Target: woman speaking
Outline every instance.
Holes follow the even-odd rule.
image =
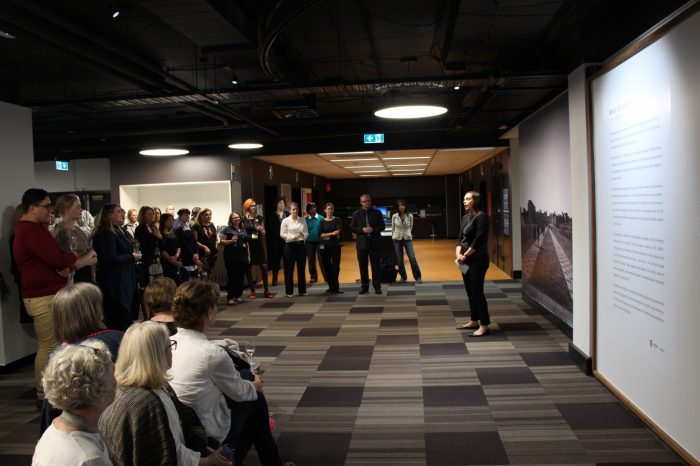
[[[456,328],[461,330],[476,329],[469,337],[481,337],[490,334],[488,326],[490,322],[487,303],[484,292],[484,283],[486,271],[489,266],[489,258],[487,244],[489,225],[487,214],[479,209],[480,201],[480,193],[473,191],[465,193],[463,203],[466,213],[462,218],[455,251],[457,263],[468,266],[467,270],[462,274],[464,284],[468,297],[471,317],[469,322]]]

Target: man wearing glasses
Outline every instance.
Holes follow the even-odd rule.
[[[96,255],[93,249],[79,257],[71,252],[67,253],[62,251],[47,228],[52,207],[47,191],[31,187],[22,196],[22,216],[16,225],[13,246],[13,252],[20,275],[21,293],[27,312],[33,319],[38,346],[35,361],[35,383],[39,402],[44,396],[41,381],[41,375],[50,353],[57,345],[53,332],[52,307],[54,295],[67,284],[68,268],[78,269],[96,264]]]
[[[381,232],[385,229],[385,225],[383,217],[380,211],[371,207],[371,198],[369,194],[363,194],[360,198],[361,208],[353,213],[350,227],[352,232],[356,234],[356,246],[361,278],[361,285],[360,294],[365,294],[369,291],[368,260],[371,264],[372,274],[372,284],[376,294],[382,294],[380,278],[381,237]]]

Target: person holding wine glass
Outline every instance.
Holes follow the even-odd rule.
[[[248,362],[253,370],[257,369],[256,368],[256,364],[253,358],[253,356],[255,352],[256,347],[255,346],[255,341],[254,339],[250,339],[245,342],[244,347],[245,351],[249,358]]]
[[[103,293],[104,303],[105,324],[109,328],[123,331],[131,325],[133,309],[138,307],[137,283],[135,262],[139,261],[142,256],[140,252],[135,252],[128,236],[122,228],[125,220],[125,211],[117,204],[106,204],[100,211],[93,237],[93,247],[98,256],[96,274],[96,281]]]
[[[82,209],[80,198],[75,194],[63,194],[56,200],[55,210],[61,218],[60,222],[56,224],[52,232],[61,250],[65,252],[73,252],[80,256],[86,253],[91,247],[89,236],[82,230],[76,226],[77,220],[81,217]],[[69,275],[69,283],[78,282],[94,282],[92,266],[85,266],[76,270]]]
[[[136,273],[141,291],[147,286],[150,280],[149,272],[149,268],[159,257],[159,241],[162,240],[162,235],[158,228],[156,221],[156,212],[151,206],[142,206],[139,210],[137,218],[139,224],[136,228],[135,233],[134,250],[143,254]]]
[[[197,214],[192,230],[200,252],[199,257],[203,264],[203,268],[199,271],[204,279],[207,276],[213,271],[218,255],[218,240],[216,227],[212,222],[212,211],[208,208],[202,208]]]
[[[242,227],[240,215],[236,212],[232,212],[229,217],[228,226],[221,232],[220,239],[220,243],[224,245],[224,250],[223,254],[227,275],[227,293],[228,305],[236,305],[241,302],[240,298],[243,292],[243,281],[249,259],[249,249],[248,244],[249,238],[246,230]]]
[[[242,225],[249,237],[248,241],[250,253],[250,259],[246,273],[251,292],[248,299],[256,299],[255,282],[252,276],[252,267],[258,266],[261,273],[264,289],[264,296],[267,298],[272,298],[273,294],[269,291],[268,282],[268,274],[267,261],[264,248],[265,234],[265,229],[263,223],[263,217],[257,214],[257,204],[254,199],[250,198],[244,202],[243,207],[244,215]]]

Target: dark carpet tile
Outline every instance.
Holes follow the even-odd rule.
[[[410,345],[419,343],[419,338],[418,333],[414,335],[378,335],[376,341],[376,345]]]
[[[481,386],[423,386],[423,399],[425,407],[444,407],[467,406],[487,406],[487,401]]]
[[[255,356],[260,357],[278,357],[287,346],[262,345],[256,345]]]
[[[323,432],[282,432],[277,441],[278,447],[283,462],[290,461],[300,465],[316,465],[329,466],[344,465],[352,435],[351,433]]]
[[[452,311],[452,315],[457,318],[460,318],[469,317],[470,314],[469,311],[464,310],[460,310],[458,311]]]
[[[313,314],[282,314],[275,320],[278,321],[309,321],[315,315]]]
[[[581,429],[611,429],[634,428],[644,428],[643,423],[636,417],[629,412],[622,404],[615,402],[609,402],[607,403],[576,403],[556,404],[556,406],[564,418],[574,430]]]
[[[570,365],[574,364],[574,361],[567,352],[561,351],[563,352],[543,352],[521,353],[521,356],[528,366],[534,367],[539,366],[551,366]]]
[[[507,297],[508,296],[504,293],[485,293],[485,297],[488,299],[506,299]]]
[[[455,290],[459,289],[460,290],[464,290],[464,285],[462,284],[443,284],[442,287],[443,289],[448,290]]]
[[[435,432],[425,434],[426,461],[428,465],[466,465],[489,464],[493,465],[510,464],[498,432]]]
[[[420,356],[435,356],[456,355],[465,356],[468,352],[464,343],[438,343],[434,344],[420,344]]]
[[[300,330],[297,334],[297,336],[302,337],[316,337],[333,336],[337,336],[337,335],[341,327],[326,327],[316,328],[312,327],[310,328],[304,328]]]
[[[265,329],[261,328],[252,328],[236,327],[234,326],[223,331],[218,335],[225,336],[257,336]]]
[[[455,330],[461,332],[464,340],[468,346],[473,344],[477,345],[482,343],[486,343],[500,341],[507,341],[508,339],[504,332],[498,331],[491,328],[490,334],[484,337],[480,337],[476,338],[468,336],[474,331],[472,330]]]
[[[352,295],[331,295],[327,298],[326,302],[353,302],[356,300],[356,296]],[[347,294],[347,290],[345,290],[346,292]]]
[[[4,466],[25,466],[31,464],[32,460],[32,455],[24,455],[4,454],[0,454],[0,463]]]
[[[260,308],[269,309],[282,309],[289,308],[294,303],[290,302],[278,301],[280,302],[268,302],[264,304],[260,305]]]
[[[539,324],[535,322],[498,322],[499,328],[503,331],[532,331],[543,330]]]
[[[501,288],[501,291],[505,293],[521,293],[522,291],[523,290],[519,287],[505,287]]]
[[[389,290],[387,294],[387,296],[415,296],[415,290]]]
[[[380,323],[380,327],[395,327],[408,326],[417,327],[418,323],[418,319],[382,319]]]
[[[498,385],[539,383],[528,367],[506,367],[504,368],[477,368],[476,371],[478,377],[482,385]]]
[[[37,397],[36,390],[32,388],[32,389],[22,392],[18,397],[17,395],[16,399],[29,400],[35,400]]]
[[[414,285],[414,282],[410,281],[400,282],[402,281],[394,281],[396,282],[392,282],[390,285],[391,288],[400,287],[410,287]]]
[[[226,320],[218,319],[210,326],[213,328],[228,328],[234,325],[240,321],[236,320]]]
[[[378,313],[382,313],[384,308],[382,307],[384,306],[355,306],[350,309],[350,313],[369,314]]]
[[[430,306],[447,305],[448,303],[446,299],[442,298],[438,299],[417,299],[416,301],[416,305],[419,306]]]
[[[297,407],[332,407],[336,408],[345,407],[359,407],[361,403],[364,390],[364,387],[307,387]]]
[[[367,345],[337,345],[335,346],[330,346],[327,351],[325,357],[335,358],[346,357],[360,357],[371,358],[374,350],[373,346]]]

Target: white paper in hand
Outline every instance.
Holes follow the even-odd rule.
[[[469,269],[469,265],[465,264],[467,263],[462,263],[457,260],[455,260],[455,264],[462,274],[466,274]]]

